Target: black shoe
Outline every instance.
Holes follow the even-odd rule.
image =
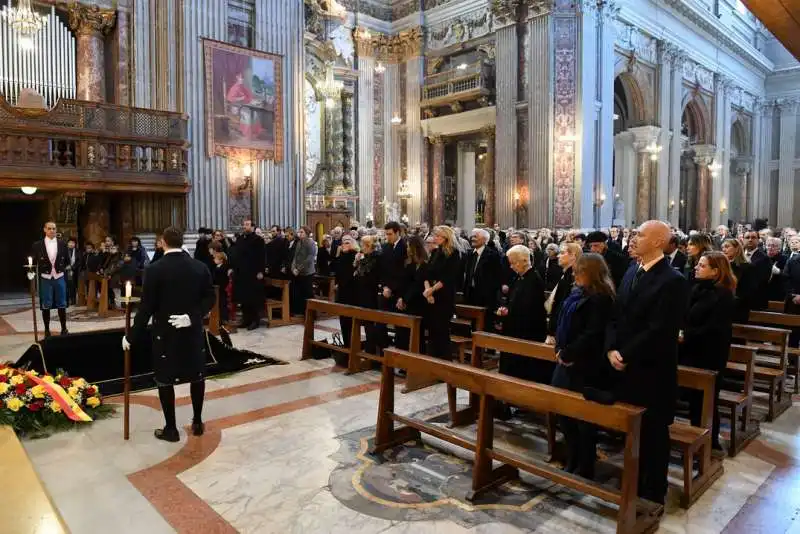
[[[51,337],[52,335],[50,331],[49,330],[45,330],[44,333],[44,337],[47,338]]]
[[[63,328],[60,333],[60,336],[68,335],[69,333],[69,331],[65,328]]]
[[[204,423],[200,422],[193,422],[191,426],[192,430],[192,434],[195,436],[203,436],[205,427]]]
[[[156,429],[154,432],[154,436],[158,439],[163,440],[169,442],[176,442],[180,441],[180,437],[179,433],[177,429],[170,429],[165,427],[164,429]]]
[[[258,328],[259,328],[259,324],[255,322],[253,323],[252,323],[246,328],[248,331],[252,331]]]

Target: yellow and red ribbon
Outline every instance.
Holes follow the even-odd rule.
[[[25,372],[25,376],[30,379],[38,385],[42,386],[55,402],[59,404],[64,414],[74,421],[85,422],[89,422],[93,421],[91,417],[82,410],[80,406],[76,403],[60,385],[54,382],[47,382],[30,372]]]

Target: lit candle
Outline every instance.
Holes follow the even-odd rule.
[[[130,281],[127,281],[125,287],[125,296],[126,298],[130,298],[132,293],[132,285]]]
[[[28,256],[28,266],[31,267],[32,267],[33,263],[32,262],[32,257],[30,256]]]

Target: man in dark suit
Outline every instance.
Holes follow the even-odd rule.
[[[260,313],[264,305],[264,296],[265,246],[264,240],[255,233],[255,227],[250,219],[244,221],[243,226],[244,233],[236,242],[233,257],[234,287],[235,301],[241,305],[242,311],[242,318],[241,327],[251,331],[259,327],[260,321]]]
[[[386,242],[382,247],[379,259],[379,283],[382,287],[379,302],[379,309],[391,312],[396,311],[397,298],[405,293],[405,263],[407,255],[406,241],[402,237],[402,227],[397,221],[390,221],[384,227]],[[375,329],[378,342],[382,347],[388,346],[388,333],[384,324],[376,324]]]
[[[671,234],[668,225],[659,221],[648,221],[640,227],[637,242],[637,254],[642,261],[630,266],[619,289],[615,312],[610,326],[608,360],[612,367],[618,395],[622,400],[647,409],[642,419],[638,492],[642,498],[663,504],[667,490],[667,474],[670,448],[669,425],[673,422],[677,388],[678,336],[687,303],[688,282],[668,264],[663,252]]]
[[[800,314],[800,236],[794,236],[790,238],[789,243],[791,252],[784,268],[783,272],[783,276],[786,286],[786,293],[784,311],[785,313]],[[794,329],[790,338],[790,345],[797,348],[800,341],[800,329]]]
[[[530,249],[522,245],[514,245],[506,253],[511,268],[516,275],[510,290],[507,304],[498,308],[495,313],[502,319],[502,335],[534,341],[543,342],[546,338],[546,315],[544,307],[544,284],[536,270],[532,268]],[[555,366],[550,362],[509,354],[501,354],[499,369],[501,373],[532,381],[549,384]]]
[[[670,266],[678,272],[683,273],[687,260],[687,256],[679,250],[679,240],[677,235],[673,234],[664,250],[664,253]]]
[[[488,313],[492,312],[496,305],[497,294],[500,288],[502,267],[500,255],[495,248],[488,246],[489,233],[486,229],[477,228],[472,231],[470,238],[473,249],[467,256],[465,268],[465,281],[463,291],[466,304],[485,307]],[[489,316],[484,324],[489,325]]]
[[[66,322],[67,294],[67,283],[66,272],[70,264],[68,247],[64,242],[57,239],[57,228],[55,222],[47,221],[43,227],[45,238],[34,243],[31,252],[31,259],[36,266],[35,273],[29,273],[29,280],[38,274],[39,278],[39,292],[40,306],[44,327],[44,337],[50,337],[50,309],[57,308],[61,329],[61,336],[68,333]]]
[[[761,247],[758,233],[753,230],[749,230],[744,233],[743,240],[743,244],[745,257],[751,264],[756,289],[753,294],[754,298],[752,305],[752,309],[763,310],[768,307],[768,289],[772,265],[767,255]]]
[[[767,288],[767,297],[769,301],[784,301],[786,294],[785,282],[783,276],[783,271],[788,260],[789,256],[781,252],[782,244],[779,238],[769,237],[766,241],[766,252],[771,265],[770,279]]]
[[[544,282],[546,291],[552,291],[558,283],[563,273],[563,269],[558,262],[559,248],[555,243],[551,243],[546,246],[544,259],[539,266],[539,273]]]
[[[277,225],[273,225],[270,229],[270,241],[265,245],[266,249],[266,257],[267,275],[271,278],[284,278],[287,276],[280,271],[287,259],[288,251],[288,246],[281,227]],[[276,288],[280,292],[279,288]]]
[[[78,282],[83,261],[81,253],[77,246],[77,241],[74,237],[70,237],[67,242],[69,263],[67,271],[68,285],[67,294],[68,292],[68,305],[75,305],[77,301]]]
[[[205,387],[204,374],[206,358],[203,319],[211,310],[215,302],[215,294],[211,274],[203,263],[182,252],[183,233],[175,228],[166,228],[162,238],[166,252],[161,260],[148,266],[145,272],[141,302],[130,333],[130,341],[123,336],[122,345],[124,351],[135,347],[152,345],[154,375],[165,420],[165,428],[155,430],[155,438],[176,443],[180,438],[176,423],[174,384],[191,382],[190,389],[193,411],[192,433],[196,436],[202,435],[204,430],[201,416]],[[152,317],[152,332],[148,335],[148,323]]]
[[[588,234],[586,238],[586,242],[591,252],[602,255],[605,260],[616,288],[618,289],[630,262],[630,258],[608,247],[608,237],[603,231],[595,231]]]

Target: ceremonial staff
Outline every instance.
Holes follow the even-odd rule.
[[[124,390],[123,394],[124,398],[123,434],[124,440],[129,440],[129,423],[130,401],[131,377],[131,371],[130,348],[124,350]],[[125,285],[125,296],[119,300],[125,305],[125,334],[126,340],[130,335],[130,329],[132,305],[141,301],[139,297],[132,297],[132,285],[129,280]]]
[[[33,264],[32,257],[28,255],[28,264],[23,267],[27,269],[27,277],[29,281],[29,288],[31,299],[32,313],[33,319],[34,339],[35,343],[38,343],[38,326],[35,305],[36,281],[36,265]]]

